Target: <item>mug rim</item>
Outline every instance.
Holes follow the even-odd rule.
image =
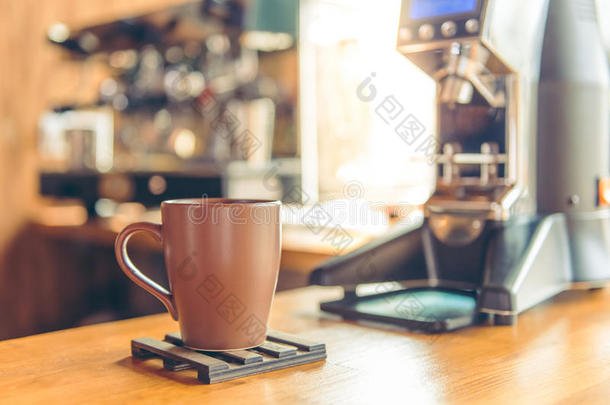
[[[172,199],[163,201],[161,205],[177,206],[186,205],[191,206],[195,204],[200,205],[210,205],[233,206],[237,205],[248,206],[276,206],[281,205],[281,201],[277,200],[253,199],[244,199],[222,198],[183,198],[179,199]]]

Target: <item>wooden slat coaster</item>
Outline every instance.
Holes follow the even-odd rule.
[[[198,373],[198,378],[201,382],[209,384],[304,364],[326,359],[326,349],[324,344],[310,342],[281,332],[269,331],[267,339],[262,345],[252,349],[222,352],[206,352],[193,350],[183,347],[180,334],[176,332],[167,334],[164,341],[154,339],[146,337],[132,340],[131,345],[133,357],[144,359],[155,357],[163,358],[164,366],[167,370],[176,371],[191,369],[196,369]]]
[[[223,361],[199,352],[186,349],[172,344],[168,342],[161,341],[151,338],[146,337],[132,340],[132,355],[139,358],[144,352],[145,358],[149,358],[150,353],[154,354],[164,359],[168,359],[175,363],[186,363],[195,368],[200,369],[204,369],[210,372],[229,369],[229,364]]]
[[[164,359],[163,362],[164,368],[171,371],[179,371],[183,370],[192,369],[193,367],[191,364],[182,362],[178,362],[170,359]]]
[[[271,342],[267,340],[261,345],[255,349],[259,351],[270,355],[276,358],[283,358],[296,355],[297,351],[296,347],[291,347],[287,345]]]
[[[315,343],[305,339],[282,332],[273,330],[268,330],[267,335],[267,340],[290,345],[297,347],[299,350],[310,351],[321,350],[326,346],[322,343]]]
[[[235,360],[242,364],[248,364],[255,363],[263,361],[263,356],[254,352],[245,350],[238,350],[234,351],[216,352],[225,357],[227,357]],[[178,346],[182,346],[183,345],[181,337],[180,332],[174,332],[165,335],[165,341],[172,343]]]

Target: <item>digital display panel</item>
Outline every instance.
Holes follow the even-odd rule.
[[[454,15],[459,14],[472,12],[476,10],[477,0],[413,0],[411,4],[410,13],[411,19],[423,19]]]

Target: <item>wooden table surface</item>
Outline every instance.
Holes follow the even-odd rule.
[[[193,370],[177,372],[162,371],[161,360],[135,360],[130,357],[130,339],[145,336],[161,338],[166,332],[176,330],[178,326],[165,314],[79,328],[0,342],[0,403],[91,402],[138,403],[277,404],[314,404],[431,403],[558,403],[608,403],[610,399],[610,290],[578,291],[566,293],[521,315],[516,326],[478,326],[442,335],[421,335],[394,328],[348,322],[317,311],[318,301],[337,298],[341,292],[335,288],[312,287],[277,294],[272,312],[271,327],[327,344],[328,356],[326,361],[208,386],[199,384]]]

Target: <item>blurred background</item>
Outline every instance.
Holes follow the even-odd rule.
[[[322,261],[355,248],[399,221],[420,221],[420,206],[431,193],[435,174],[416,146],[405,143],[379,112],[384,100],[392,98],[417,120],[426,136],[435,135],[435,83],[395,51],[400,1],[330,0],[146,0],[34,1],[2,0],[0,29],[0,339],[164,311],[160,303],[128,280],[119,270],[114,258],[113,242],[117,232],[132,221],[160,221],[159,204],[166,199],[186,197],[277,198],[285,202],[283,252],[278,291],[306,285],[309,270]],[[135,262],[155,279],[167,284],[160,246],[143,236],[134,238],[130,251]],[[314,205],[325,210],[332,219],[326,226],[344,230],[341,244],[310,229],[304,217]]]

